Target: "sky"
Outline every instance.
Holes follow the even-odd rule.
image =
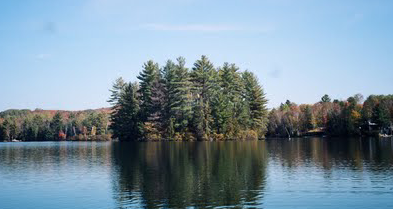
[[[152,59],[162,65],[169,59],[175,60],[179,56],[186,57],[187,67],[192,67],[194,61],[205,55],[218,67],[225,62],[237,64],[241,70],[249,70],[256,74],[266,93],[269,108],[277,106],[288,99],[296,103],[316,103],[325,93],[334,99],[345,99],[357,93],[363,94],[365,98],[371,94],[393,94],[393,0],[363,0],[203,0],[54,0],[0,0],[0,111],[8,109],[52,109],[73,110],[92,109],[111,106],[107,103],[109,91],[115,79],[121,76],[128,81],[135,81],[145,62]]]

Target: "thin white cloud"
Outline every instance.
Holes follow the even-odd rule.
[[[209,24],[184,24],[180,25],[166,24],[157,24],[153,23],[151,24],[147,24],[141,25],[142,29],[160,31],[187,31],[208,32],[214,32],[235,31],[248,31],[265,32],[269,32],[273,30],[273,28],[271,27],[246,27],[234,25]]]

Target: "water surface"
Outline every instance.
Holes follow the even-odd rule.
[[[0,143],[0,209],[29,208],[103,208],[174,207],[178,208],[198,207],[307,208],[393,208],[393,141],[389,139],[330,139],[315,138],[311,139],[275,140],[235,142],[150,142],[140,143],[100,142],[36,142]]]

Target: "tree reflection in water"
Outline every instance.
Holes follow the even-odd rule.
[[[119,207],[139,206],[154,207],[180,207],[195,206],[199,207],[232,206],[255,206],[263,197],[265,181],[265,173],[267,162],[267,153],[264,141],[249,141],[245,142],[175,142],[119,143],[113,144],[113,155],[114,164],[118,174],[115,180],[115,197],[118,201]]]

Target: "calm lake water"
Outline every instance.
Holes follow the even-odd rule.
[[[285,208],[393,208],[393,141],[389,139],[328,139],[317,138],[313,139],[274,140],[235,142],[161,142],[131,143],[109,142],[44,142],[0,143],[0,209],[38,208],[42,209],[85,208],[96,208],[181,207],[234,207]]]

